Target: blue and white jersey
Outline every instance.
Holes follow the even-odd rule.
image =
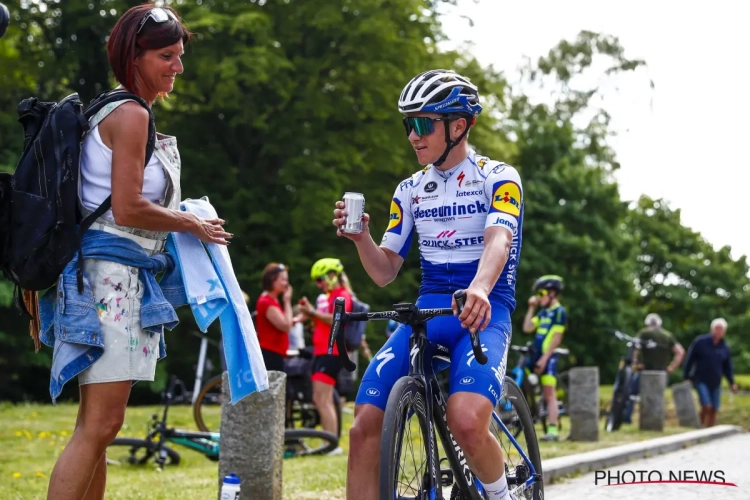
[[[423,275],[419,295],[431,293],[453,293],[456,289],[467,288],[475,276],[484,247],[484,229],[501,225],[513,234],[508,260],[490,296],[490,301],[506,303],[512,313],[515,308],[515,286],[521,248],[523,215],[524,211],[522,186],[519,174],[512,166],[479,156],[472,149],[467,158],[451,170],[442,172],[430,165],[398,184],[391,204],[389,224],[380,245],[406,258],[415,229],[419,242]]]

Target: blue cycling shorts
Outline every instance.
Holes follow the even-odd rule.
[[[556,387],[558,370],[557,371],[558,358],[558,354],[552,354],[548,360],[546,365],[541,375],[541,381],[542,385],[546,385]],[[531,359],[527,365],[527,368],[532,372],[534,372],[537,363],[541,357],[541,354]]]
[[[451,357],[449,385],[451,395],[458,392],[471,392],[485,396],[495,407],[502,392],[507,362],[507,353],[511,335],[510,311],[505,304],[492,302],[491,323],[479,334],[483,350],[488,358],[486,365],[481,365],[475,360],[470,341],[469,330],[461,327],[460,321],[454,316],[444,316],[433,318],[427,322],[427,336],[429,340],[447,347]],[[399,378],[409,373],[409,341],[412,331],[410,326],[401,324],[369,364],[360,385],[355,404],[371,404],[385,410],[390,391]],[[452,296],[448,294],[427,294],[419,297],[416,304],[419,308],[450,308]]]

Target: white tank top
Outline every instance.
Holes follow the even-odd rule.
[[[112,163],[112,150],[103,143],[97,125],[89,132],[84,140],[82,148],[80,181],[81,185],[81,202],[83,207],[91,211],[95,210],[111,193]],[[168,184],[167,177],[161,162],[155,154],[151,158],[145,169],[142,193],[143,198],[155,203],[163,204]],[[114,220],[111,209],[102,216],[106,219]]]

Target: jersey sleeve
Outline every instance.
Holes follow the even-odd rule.
[[[523,214],[523,191],[520,176],[514,167],[501,163],[492,169],[485,179],[485,191],[488,195],[489,208],[485,228],[494,227],[506,227],[511,233],[515,233],[521,222]]]
[[[395,191],[390,207],[389,221],[380,246],[390,250],[405,258],[411,245],[412,236],[414,228],[414,220],[411,208],[411,194],[413,183],[413,178],[409,178],[399,184]]]

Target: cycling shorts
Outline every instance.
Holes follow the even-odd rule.
[[[442,316],[431,319],[426,323],[428,340],[447,347],[450,354],[450,395],[459,392],[469,392],[484,395],[495,407],[503,388],[507,359],[507,350],[510,343],[511,331],[510,310],[506,304],[492,302],[491,322],[480,334],[482,349],[489,361],[483,366],[476,361],[471,347],[469,331],[461,327],[460,321],[454,316]],[[385,410],[390,391],[400,377],[408,375],[410,362],[409,341],[412,331],[410,326],[401,324],[371,361],[362,379],[356,399],[356,405],[371,404]],[[452,298],[451,294],[427,294],[419,297],[415,305],[421,308],[450,308]],[[441,361],[435,360],[436,371],[440,369]]]
[[[542,385],[556,387],[557,385],[557,371],[558,355],[554,353],[548,360],[540,379]],[[536,356],[527,367],[533,372],[537,363],[541,356]]]
[[[313,360],[311,380],[324,383],[332,386],[336,386],[337,380],[341,367],[341,361],[338,355],[321,355],[319,356],[315,356]]]

